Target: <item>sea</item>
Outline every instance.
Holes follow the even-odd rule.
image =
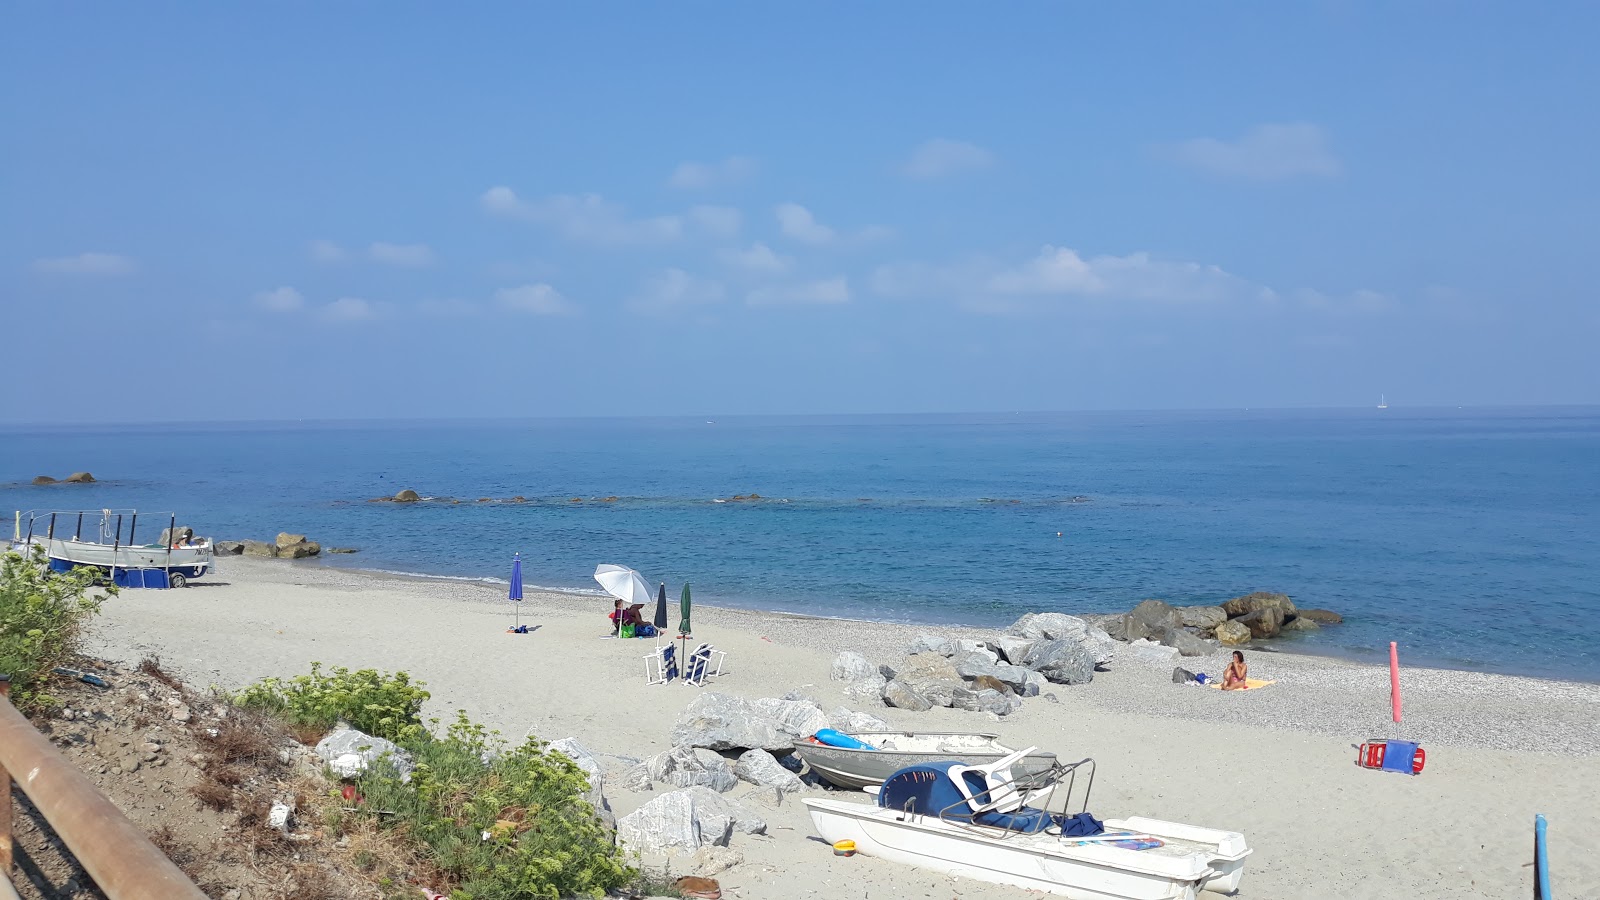
[[[283,530],[360,552],[295,563],[504,582],[517,552],[529,585],[596,594],[597,614],[608,608],[591,576],[598,563],[626,564],[676,594],[687,581],[697,601],[820,616],[906,623],[908,635],[948,623],[999,628],[1032,611],[1115,612],[1152,597],[1176,604],[1208,604],[1256,590],[1286,592],[1298,606],[1337,610],[1346,622],[1276,642],[1283,649],[1378,660],[1397,641],[1403,662],[1600,682],[1600,407],[1501,409],[1360,409],[452,421],[349,421],[0,427],[0,509],[138,509],[141,542],[154,540],[169,516],[217,539],[270,539]],[[92,485],[31,486],[32,476],[83,470],[100,479]],[[429,498],[416,503],[371,502],[404,489]]]

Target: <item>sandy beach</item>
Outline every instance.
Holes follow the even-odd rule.
[[[899,727],[927,730],[992,730],[1013,746],[1038,745],[1068,759],[1095,757],[1100,765],[1090,810],[1100,816],[1145,815],[1243,831],[1254,849],[1239,896],[1246,898],[1438,898],[1531,896],[1532,817],[1548,816],[1555,891],[1565,897],[1600,897],[1600,860],[1590,850],[1600,829],[1600,685],[1410,668],[1403,673],[1405,725],[1396,731],[1389,721],[1388,670],[1339,660],[1266,652],[1250,653],[1251,675],[1277,680],[1270,688],[1238,695],[1173,685],[1170,667],[1119,658],[1089,686],[1057,687],[1000,721],[952,708],[919,713],[847,702],[828,674],[833,654],[849,648],[891,665],[919,632],[981,638],[995,634],[696,607],[695,635],[728,651],[728,669],[709,689],[754,698],[801,690],[823,704],[867,710]],[[312,663],[406,671],[428,684],[430,716],[449,717],[459,708],[514,740],[531,733],[549,741],[571,736],[605,757],[643,758],[670,747],[671,725],[699,688],[644,684],[642,659],[652,642],[609,639],[606,600],[559,594],[529,595],[521,620],[538,628],[527,636],[506,634],[512,612],[499,587],[477,583],[372,575],[319,565],[229,558],[220,574],[180,591],[128,591],[107,603],[91,634],[91,652],[129,664],[154,655],[195,684],[235,689],[261,677],[302,674]],[[744,898],[1022,897],[1025,891],[943,876],[863,857],[837,858],[814,835],[803,806],[793,797],[777,808],[756,807],[769,823],[767,836],[734,836],[745,863],[718,876],[729,896]],[[1429,753],[1424,774],[1414,779],[1355,767],[1355,745],[1369,737],[1418,739]],[[618,817],[653,796],[627,792],[611,777],[605,792]],[[1220,673],[1221,658],[1186,661],[1187,668]]]

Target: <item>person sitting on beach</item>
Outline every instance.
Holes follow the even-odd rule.
[[[618,634],[621,626],[626,625],[638,626],[644,624],[639,606],[632,606],[624,608],[622,599],[616,599],[614,603],[614,610],[608,617],[613,623],[613,634]]]
[[[1247,666],[1241,651],[1235,650],[1233,654],[1233,659],[1226,668],[1223,677],[1222,690],[1239,690],[1247,688]]]

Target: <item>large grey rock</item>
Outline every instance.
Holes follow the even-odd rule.
[[[416,502],[421,499],[419,494],[414,489],[403,489],[395,494],[391,499],[395,502]]]
[[[1159,635],[1172,628],[1181,628],[1183,624],[1183,616],[1177,609],[1163,601],[1156,599],[1147,599],[1136,605],[1129,614],[1135,620],[1141,623],[1153,634]]]
[[[1281,630],[1285,632],[1294,631],[1310,631],[1319,630],[1320,626],[1313,620],[1302,615],[1298,615],[1282,625]]]
[[[603,790],[606,776],[597,758],[574,737],[567,737],[549,744],[547,749],[552,752],[560,753],[573,761],[587,776],[591,790]]]
[[[1015,709],[1010,698],[999,692],[991,689],[974,691],[963,688],[957,690],[952,707],[971,711],[990,712],[998,716],[1008,715]]]
[[[1010,664],[1019,664],[1027,649],[1037,638],[1032,638],[1013,635],[1003,635],[995,641],[1000,657]]]
[[[867,660],[865,656],[858,652],[846,650],[837,654],[831,666],[830,675],[831,680],[851,682],[876,677],[878,673],[877,667]]]
[[[1032,697],[1039,696],[1047,686],[1049,682],[1040,672],[1029,670],[1022,688],[1018,690],[1018,695],[1022,697]]]
[[[307,535],[283,532],[276,535],[275,544],[280,548],[284,548],[307,541]]]
[[[799,792],[803,786],[797,775],[783,767],[769,752],[758,749],[751,749],[742,754],[733,766],[734,774],[740,779],[759,786],[773,787],[785,793]]]
[[[851,682],[843,688],[844,697],[854,701],[876,701],[880,700],[888,679],[880,674],[874,677]]]
[[[925,652],[931,652],[947,657],[954,655],[955,651],[955,644],[950,639],[940,636],[928,634],[920,634],[908,647],[906,651],[907,656]]]
[[[957,655],[952,661],[957,674],[964,679],[971,679],[983,675],[992,675],[993,670],[998,664],[996,657],[992,654],[972,651],[966,651]]]
[[[894,730],[887,721],[868,713],[856,711],[840,706],[831,711],[828,715],[829,727],[844,733],[886,731]],[[877,699],[881,701],[881,696]]]
[[[926,711],[934,706],[933,702],[921,693],[900,680],[896,679],[887,683],[884,690],[883,699],[886,704],[898,708],[914,711]]]
[[[705,692],[695,697],[679,717],[672,732],[672,740],[675,746],[701,747],[717,750],[761,748],[770,751],[787,751],[793,748],[793,737],[782,730],[774,719],[758,712],[748,700],[716,692]],[[777,703],[802,701],[773,701]]]
[[[1026,667],[1040,673],[1053,683],[1070,685],[1083,684],[1092,681],[1095,665],[1095,659],[1091,652],[1078,643],[1068,640],[1039,640],[1030,647],[1023,661]]]
[[[953,689],[962,686],[962,678],[954,665],[948,660],[934,653],[925,652],[907,657],[900,666],[893,680],[908,687],[935,706],[950,706]],[[889,688],[885,685],[885,697]]]
[[[828,719],[816,702],[809,700],[793,700],[773,698],[761,698],[748,702],[753,714],[773,722],[781,733],[796,739],[803,739],[828,726]]]
[[[1283,622],[1283,613],[1279,608],[1272,606],[1264,606],[1232,620],[1247,627],[1254,638],[1269,638],[1276,637],[1280,634]]]
[[[734,788],[738,781],[728,761],[712,750],[677,746],[646,759],[641,765],[649,782],[660,782],[682,788],[704,786],[718,792],[724,792]],[[624,781],[625,786],[632,787],[639,782],[631,769]]]
[[[278,549],[275,545],[259,541],[249,540],[243,542],[243,555],[266,557],[276,557],[278,553]]]
[[[244,542],[236,541],[213,541],[213,550],[215,555],[239,555],[243,554],[245,547]]]
[[[732,821],[734,829],[745,834],[766,834],[767,823],[761,818],[732,798],[699,786],[688,789],[695,802],[697,813],[702,818],[706,816],[725,817]]]
[[[642,853],[679,851],[692,852],[706,845],[727,846],[735,820],[726,814],[719,815],[710,809],[699,810],[694,789],[685,789],[662,794],[616,822],[618,843]]]
[[[320,543],[309,541],[304,541],[284,546],[278,546],[276,555],[280,558],[296,559],[312,557],[320,554],[321,550]]]
[[[1161,644],[1177,649],[1182,656],[1189,657],[1204,656],[1215,652],[1217,648],[1214,644],[1182,628],[1169,628],[1162,637]]]
[[[370,735],[355,729],[344,727],[327,734],[315,747],[316,754],[340,777],[349,778],[363,773],[379,760],[386,758],[400,774],[402,780],[408,780],[415,766],[411,754],[388,740]]]
[[[955,650],[952,656],[959,657],[966,654],[977,653],[985,655],[993,661],[998,661],[998,656],[994,650],[988,646],[987,642],[970,639],[959,639],[955,642]]]
[[[1271,608],[1277,609],[1283,619],[1295,615],[1297,611],[1291,599],[1286,595],[1279,593],[1258,591],[1225,601],[1222,606],[1230,618],[1236,618],[1262,609]]]
[[[1097,665],[1105,665],[1111,661],[1116,651],[1116,644],[1105,630],[1078,617],[1059,613],[1037,613],[1023,616],[1006,630],[1008,635],[1039,640],[1068,640],[1079,644],[1091,653]],[[1012,664],[1019,664],[1019,660],[1011,659]]]
[[[1232,620],[1219,625],[1215,630],[1215,638],[1224,646],[1237,646],[1249,643],[1252,637],[1250,629],[1245,625],[1236,620]]]
[[[970,653],[956,660],[956,671],[965,679],[973,680],[983,677],[991,678],[1010,687],[1014,690],[1020,690],[1027,680],[1027,675],[1030,670],[1021,666],[989,661],[988,657],[975,653]]]
[[[1197,628],[1203,631],[1210,631],[1229,619],[1226,611],[1220,606],[1186,606],[1177,608],[1182,618],[1182,624],[1186,627]]]
[[[1125,649],[1125,654],[1141,661],[1164,664],[1170,664],[1171,660],[1179,655],[1179,651],[1176,647],[1164,645],[1144,639],[1131,642]]]

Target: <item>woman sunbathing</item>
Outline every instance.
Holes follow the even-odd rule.
[[[1233,654],[1233,659],[1227,666],[1223,675],[1222,690],[1238,690],[1247,689],[1247,666],[1241,651],[1235,650]]]
[[[644,624],[640,610],[643,604],[638,604],[624,608],[622,600],[618,599],[614,603],[614,610],[608,617],[613,623],[613,634],[619,633],[621,625],[639,626]]]

